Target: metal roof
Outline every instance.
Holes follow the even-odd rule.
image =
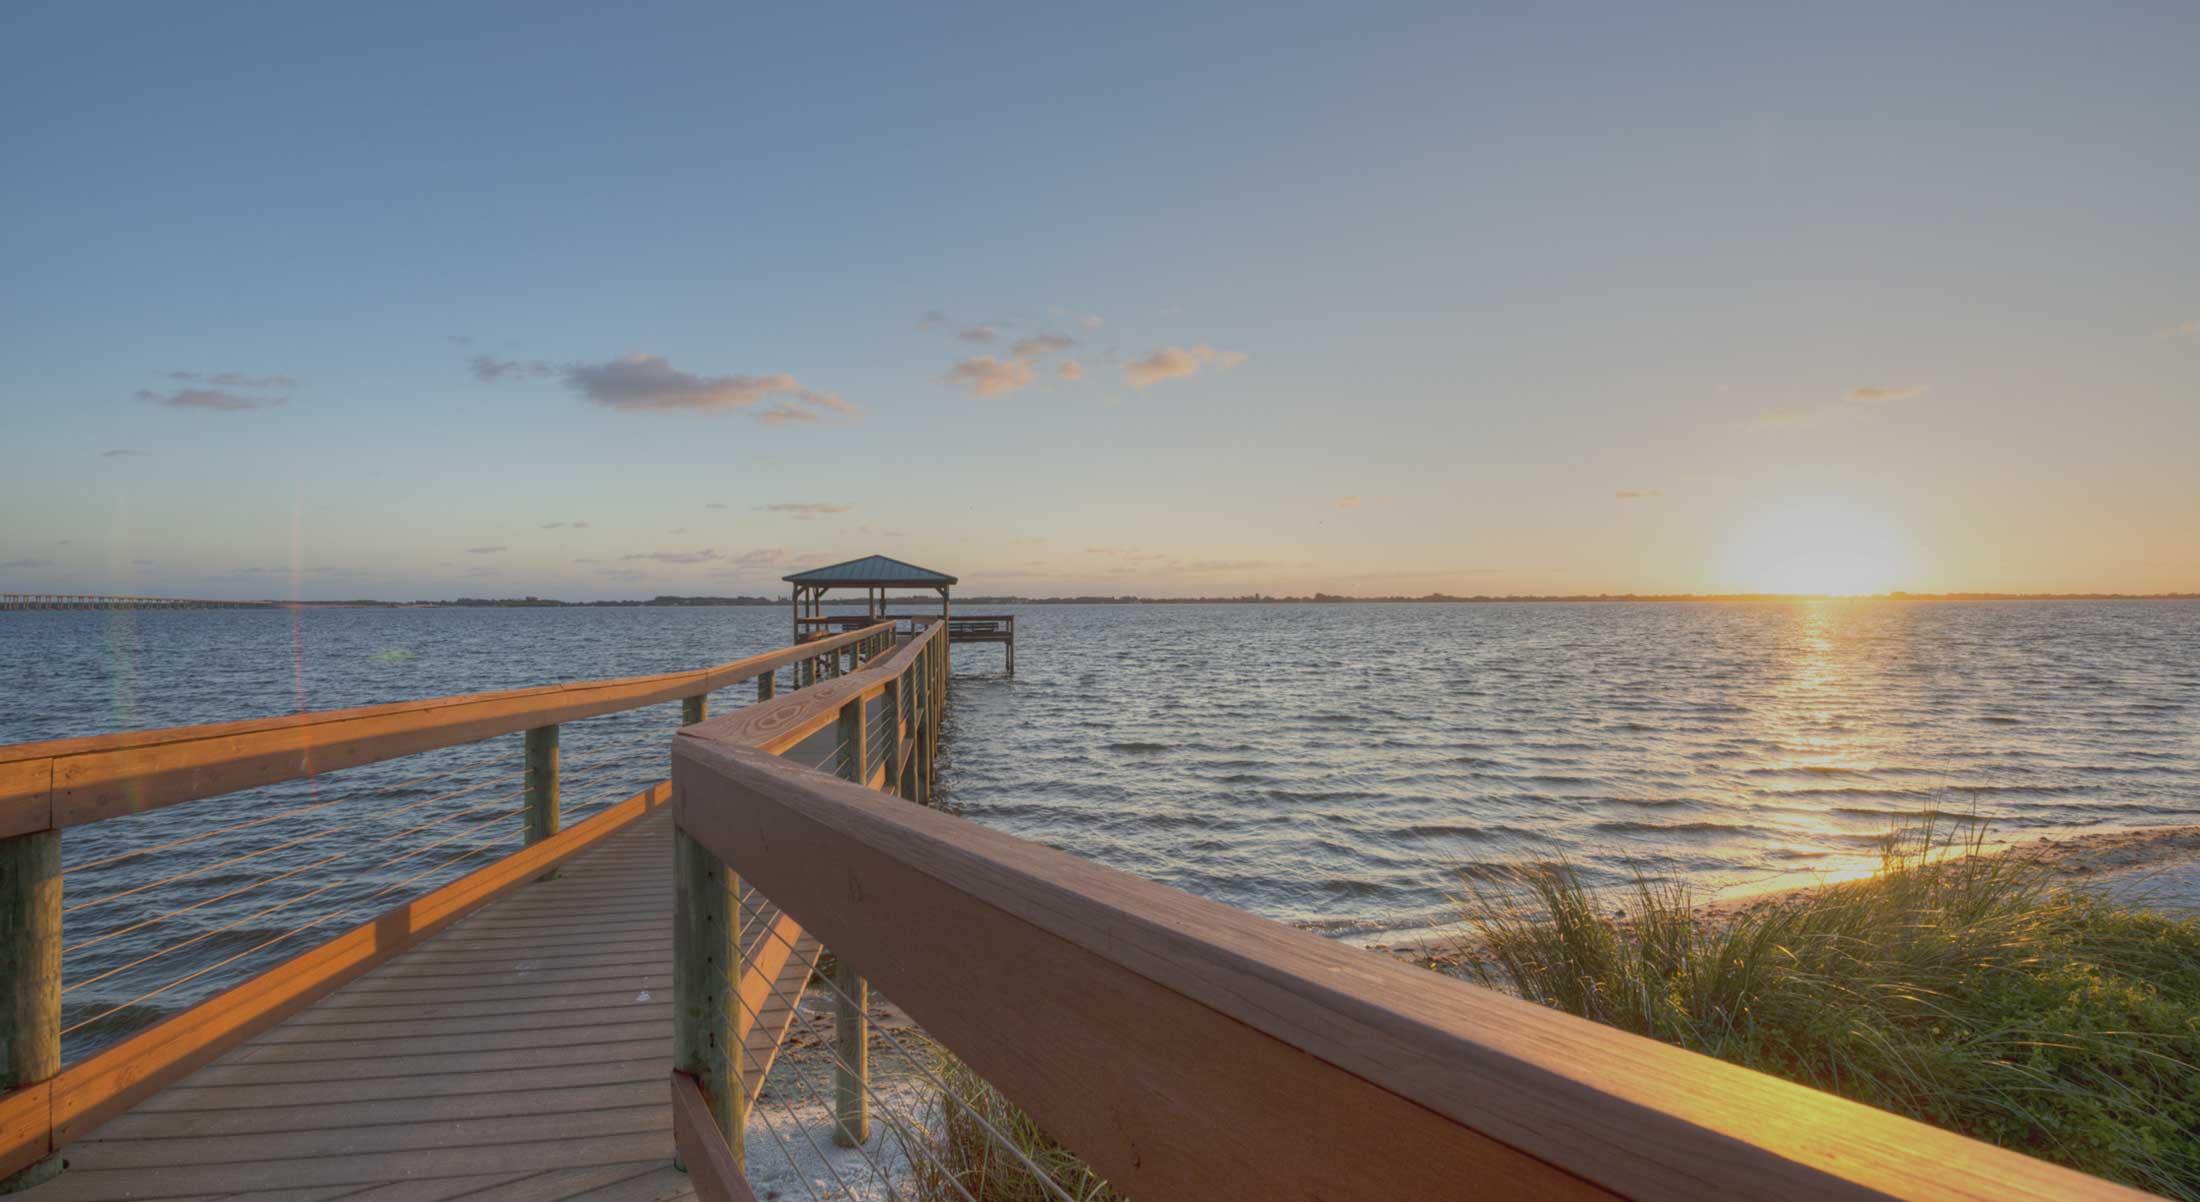
[[[878,554],[785,576],[784,581],[802,585],[849,586],[922,587],[953,586],[958,578],[879,555]]]

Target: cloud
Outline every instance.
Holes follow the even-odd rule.
[[[721,558],[714,549],[703,549],[689,552],[667,551],[628,554],[619,557],[623,560],[630,561],[642,560],[675,565],[690,565],[715,561]]]
[[[947,316],[939,309],[931,309],[922,314],[917,322],[917,329],[927,329],[946,324],[948,320]]]
[[[1768,411],[1750,419],[1749,424],[1753,429],[1766,430],[1798,429],[1814,427],[1822,422],[1826,415],[1826,410],[1790,406]]]
[[[1013,343],[1010,349],[1011,356],[1018,359],[1044,358],[1063,352],[1076,345],[1075,340],[1062,335],[1042,334],[1020,339]]]
[[[779,564],[788,558],[787,552],[778,548],[764,548],[741,554],[734,559],[735,566],[741,568],[767,567]]]
[[[145,456],[149,453],[142,450],[130,448],[116,448],[101,452],[101,456],[106,458],[139,457]]]
[[[1883,387],[1879,386],[1864,386],[1852,389],[1847,395],[1847,400],[1853,403],[1871,405],[1882,404],[1897,400],[1911,399],[1924,395],[1925,389],[1918,386]]]
[[[493,554],[504,552],[510,548],[506,545],[485,545],[465,548],[466,554],[479,555]]]
[[[989,323],[966,328],[958,332],[956,336],[961,341],[979,344],[991,344],[998,338],[998,329]]]
[[[224,390],[211,388],[186,388],[163,393],[140,389],[135,395],[138,400],[170,407],[221,412],[236,412],[256,410],[268,405],[282,404],[281,398],[265,401]]]
[[[1088,315],[1079,319],[1079,324],[1087,330],[1097,329],[1105,323],[1100,315]]]
[[[1126,382],[1141,390],[1161,381],[1197,375],[1204,365],[1219,371],[1226,371],[1244,362],[1247,357],[1243,352],[1217,350],[1209,345],[1201,344],[1188,348],[1166,347],[1126,366],[1124,370]]]
[[[1750,419],[1748,425],[1757,430],[1784,430],[1813,428],[1836,418],[1862,415],[1876,411],[1894,402],[1922,397],[1928,391],[1922,386],[1860,386],[1852,389],[1839,401],[1816,406],[1787,406],[1762,413]]]
[[[2200,320],[2185,321],[2174,328],[2174,333],[2186,336],[2200,336]]]
[[[798,520],[811,520],[818,517],[850,512],[850,507],[844,505],[825,503],[774,503],[755,507],[758,512],[785,513]]]
[[[1019,360],[1000,361],[990,356],[980,356],[960,361],[946,375],[948,382],[966,385],[974,396],[982,398],[1009,394],[1029,385],[1034,380],[1034,371],[1029,363]]]
[[[1654,489],[1637,490],[1629,489],[1615,491],[1615,498],[1622,500],[1634,500],[1660,498],[1664,495],[1662,490]]]
[[[269,390],[285,391],[297,388],[300,382],[286,375],[255,376],[234,372],[205,373],[173,371],[166,373],[166,378],[180,382],[197,383],[224,389]]]
[[[708,510],[724,510],[729,507],[724,503],[716,502],[705,503],[704,507]]]
[[[818,420],[818,415],[812,412],[784,402],[778,402],[755,414],[756,419],[767,425],[780,425],[803,422],[813,422]]]
[[[1064,360],[1059,367],[1057,373],[1063,380],[1076,381],[1082,379],[1084,372],[1080,364],[1075,360]]]
[[[540,360],[527,361],[500,359],[487,355],[474,355],[469,360],[469,369],[477,379],[486,382],[493,382],[508,376],[520,379],[545,379],[556,375],[558,369],[554,364]]]
[[[562,369],[565,385],[592,402],[624,412],[709,412],[749,408],[776,401],[756,415],[770,424],[814,417],[790,404],[790,400],[813,408],[842,413],[855,413],[857,408],[832,393],[806,388],[790,374],[704,376],[676,369],[663,357],[637,353],[599,364],[573,364]]]
[[[1333,504],[1334,508],[1341,510],[1355,510],[1362,507],[1362,498],[1356,495],[1339,497]]]
[[[25,558],[21,558],[0,563],[0,570],[11,569],[34,569],[54,566],[55,561],[45,559]]]
[[[585,520],[576,521],[561,521],[545,523],[540,526],[541,529],[558,529],[562,528],[579,529],[587,529],[591,524]]]

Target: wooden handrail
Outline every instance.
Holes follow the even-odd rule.
[[[891,632],[884,623],[694,671],[547,686],[207,725],[170,728],[0,747],[0,837],[67,827],[506,734],[703,694]]]
[[[711,740],[754,747],[770,755],[780,754],[836,721],[842,707],[852,700],[870,700],[883,694],[888,683],[913,667],[933,639],[945,636],[945,626],[936,620],[889,655],[854,672],[781,697],[682,728],[682,734],[705,732]]]
[[[1891,1199],[2026,1202],[2138,1199],[2144,1194],[1978,1141],[1409,966],[777,760],[707,722],[673,740],[674,824],[880,987],[926,1029],[1130,1197],[1389,1199],[1439,1197],[1818,1200]]]

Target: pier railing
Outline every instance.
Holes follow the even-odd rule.
[[[888,795],[875,774],[813,772],[776,754],[793,736],[839,722],[864,698],[909,688],[911,646],[886,660],[805,695],[683,729],[673,741],[673,816],[680,853],[678,1060],[673,1082],[676,1136],[703,1202],[746,1199],[748,1105],[714,1049],[736,1039],[762,985],[727,957],[726,910],[736,877],[835,953],[832,1122],[843,1145],[864,1140],[868,1105],[888,1102],[868,1076],[867,985],[874,984],[955,1057],[1130,1198],[1276,1199],[1527,1198],[1672,1200],[1969,1199],[1981,1202],[2136,1199],[2146,1195],[1949,1132],[1467,984],[1110,869]],[[934,1170],[931,1197],[994,1197],[934,1158],[923,1128],[953,1122],[999,1137],[992,1117],[942,1086],[933,1110],[899,1116],[904,1169]]]
[[[884,623],[695,671],[550,686],[262,719],[0,747],[0,1045],[0,1181],[18,1188],[38,1179],[65,1145],[240,1042],[518,885],[554,872],[559,862],[670,802],[669,780],[647,786],[570,827],[561,823],[560,725],[677,701],[683,723],[703,721],[712,692],[753,682],[759,700],[794,699],[805,685],[833,683],[896,646],[894,626]],[[204,923],[200,908],[276,882],[293,887],[358,865],[331,865],[383,845],[395,854],[368,866],[400,880],[250,950],[324,941],[175,1015],[68,1065],[62,1059],[63,951],[125,935],[144,940],[170,919]],[[78,901],[64,898],[61,832],[200,800],[519,733],[523,752],[509,791],[485,802],[466,796],[452,814],[407,825],[386,839],[319,844],[305,864],[256,877],[239,887],[205,885],[301,855],[296,846],[350,831],[348,825],[297,835],[291,826],[350,797],[285,808],[250,803],[220,828],[135,845],[70,870],[110,869],[119,861],[153,866],[159,878]],[[179,881],[226,890],[190,905],[159,907],[150,891]],[[210,838],[251,828],[262,846],[217,859]],[[79,929],[79,918],[125,910],[105,903],[129,898],[128,912],[93,935]],[[225,931],[216,926],[131,961],[134,968]],[[628,754],[662,756],[663,734],[622,745]],[[483,853],[494,861],[429,889],[470,857]],[[460,788],[429,792],[440,802],[507,778],[495,777]],[[212,971],[198,968],[139,997],[152,997]],[[337,920],[355,912],[369,920],[346,929]],[[465,817],[453,834],[431,829]],[[780,693],[783,670],[798,691]],[[401,886],[429,891],[405,901]],[[911,791],[929,792],[928,776]]]

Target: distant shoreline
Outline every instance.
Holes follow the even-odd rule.
[[[1064,597],[978,596],[954,597],[953,606],[969,613],[974,606],[1018,605],[1172,605],[1331,604],[1583,604],[1758,603],[1836,601],[1927,602],[2089,601],[2106,602],[2200,600],[2200,592],[2141,594],[2105,593],[1912,593],[1897,591],[1877,594],[1630,594],[1494,595],[1345,596],[1319,593],[1309,596],[1254,595],[1205,597],[1076,596]],[[661,596],[649,599],[572,601],[531,597],[395,601],[371,599],[329,600],[240,599],[230,604],[274,608],[658,608],[787,607],[791,602],[785,597],[730,596]],[[888,606],[936,606],[937,597],[888,598]],[[861,611],[861,601],[826,601],[827,610]],[[154,609],[162,606],[114,605],[108,609]]]

